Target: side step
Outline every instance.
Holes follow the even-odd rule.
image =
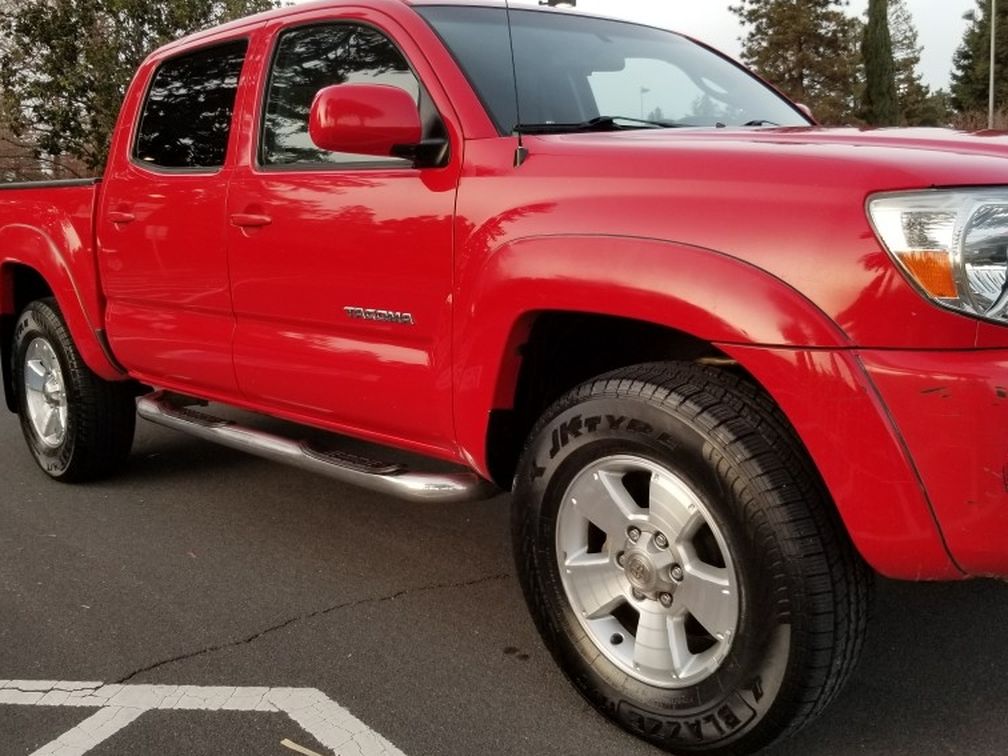
[[[467,502],[483,500],[498,494],[499,489],[472,472],[446,473],[423,473],[411,471],[403,465],[382,462],[339,451],[321,450],[306,442],[300,442],[240,425],[232,421],[183,406],[184,398],[163,391],[140,397],[137,402],[138,414],[148,421],[235,449],[325,475],[336,480],[404,499],[421,502]]]

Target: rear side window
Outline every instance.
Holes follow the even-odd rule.
[[[162,63],[155,74],[144,104],[134,151],[135,159],[149,165],[172,169],[195,169],[218,168],[224,164],[239,78],[248,43],[242,40],[191,53]]]
[[[371,162],[412,164],[390,158],[327,152],[316,148],[307,132],[311,104],[319,90],[327,86],[346,83],[392,85],[407,91],[415,101],[419,101],[420,85],[403,55],[391,41],[375,28],[355,23],[339,22],[293,29],[280,37],[270,76],[262,136],[261,162],[268,166],[301,165],[358,164]]]

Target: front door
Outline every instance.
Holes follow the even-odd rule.
[[[445,128],[422,84],[388,31],[328,10],[329,17],[275,28],[270,39],[270,69],[260,89],[254,152],[249,165],[237,169],[230,188],[228,210],[232,224],[228,243],[236,324],[234,359],[239,388],[254,404],[278,409],[289,416],[389,442],[401,442],[430,451],[451,448],[452,431],[450,356],[453,210],[458,177],[457,157],[453,155],[442,167],[418,168],[406,160],[326,152],[315,148],[308,134],[308,114],[315,94],[323,87],[341,83],[377,83],[401,87],[416,99],[429,131]]]

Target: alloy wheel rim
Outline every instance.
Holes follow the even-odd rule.
[[[46,339],[39,337],[30,342],[25,354],[24,383],[27,411],[32,428],[38,439],[48,448],[55,449],[62,445],[66,437],[68,417],[68,407],[65,381],[56,353]]]
[[[601,653],[625,673],[644,684],[671,689],[694,686],[715,673],[727,657],[737,632],[739,617],[739,589],[734,564],[725,539],[709,509],[684,479],[668,468],[636,454],[601,458],[582,470],[568,486],[558,512],[556,539],[558,566],[566,595],[583,629]]]

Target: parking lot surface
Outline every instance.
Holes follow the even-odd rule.
[[[409,505],[141,424],[130,466],[115,480],[77,488],[51,483],[35,467],[24,448],[16,418],[0,415],[0,681],[21,681],[0,694],[0,754],[58,753],[57,742],[102,708],[47,704],[22,688],[34,681],[120,686],[157,704],[86,751],[90,754],[292,754],[281,740],[318,753],[657,755],[656,751],[604,722],[572,691],[543,648],[526,612],[510,560],[507,496],[472,505]],[[1008,739],[1008,587],[994,582],[920,586],[880,581],[872,633],[861,665],[843,695],[816,724],[775,750],[774,754],[1002,754]],[[312,697],[318,713],[290,715],[279,702],[290,688]],[[176,706],[211,687],[219,699]],[[212,705],[255,696],[254,705]],[[120,689],[92,687],[106,692],[110,710]]]

